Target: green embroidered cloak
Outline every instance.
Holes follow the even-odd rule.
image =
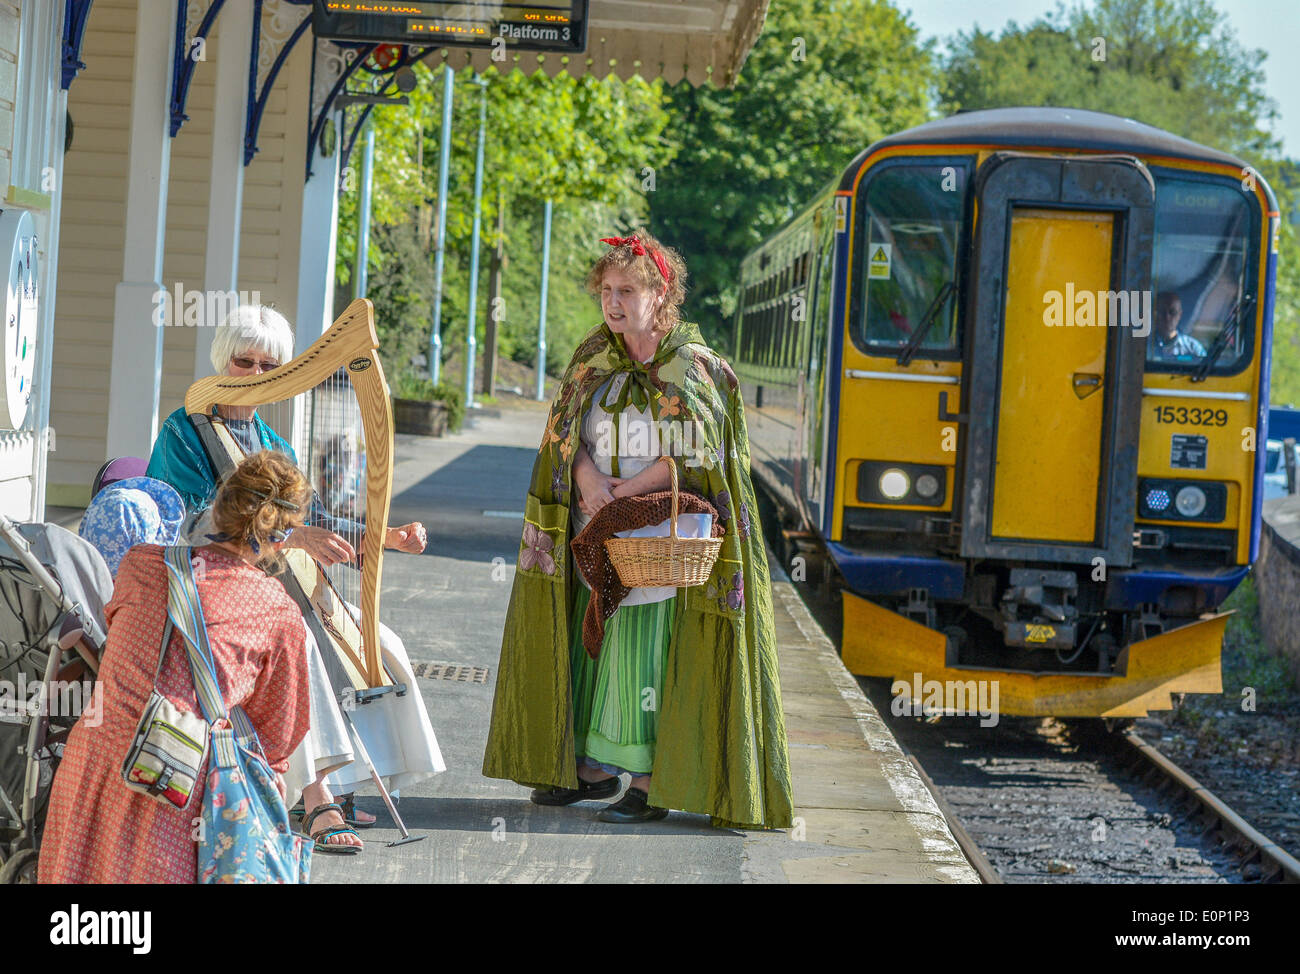
[[[573,457],[585,413],[601,385],[615,372],[630,373],[621,398],[644,408],[649,402],[677,462],[681,487],[709,498],[725,523],[724,543],[708,584],[680,590],[662,695],[649,801],[653,805],[707,814],[720,826],[779,828],[791,826],[792,806],[787,745],[779,684],[769,571],[751,483],[748,441],[738,381],[727,363],[705,345],[697,325],[681,322],[661,342],[654,358],[644,365],[630,358],[620,337],[601,324],[579,343],[551,409],[526,500],[524,533],[505,626],[483,774],[534,787],[577,787],[569,647],[574,588],[579,585],[569,547]]]

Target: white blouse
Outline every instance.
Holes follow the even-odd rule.
[[[608,392],[610,401],[617,399],[629,377],[627,373],[616,373],[611,379],[598,388],[582,421],[580,439],[597,468],[607,476],[613,476],[613,456],[617,454],[620,478],[627,479],[636,475],[658,460],[661,450],[658,430],[651,415],[652,402],[647,410],[639,410],[630,403],[620,415],[616,430],[613,414],[606,412],[599,404]],[[620,605],[641,605],[664,601],[676,595],[677,588],[667,587],[634,587]],[[592,519],[578,507],[579,490],[575,480],[571,512],[572,536],[576,536]],[[591,587],[578,571],[584,585]],[[663,524],[666,533],[668,525],[666,520]]]

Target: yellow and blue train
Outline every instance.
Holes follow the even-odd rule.
[[[1171,706],[1171,692],[1221,692],[1220,655],[1226,615],[1215,610],[1248,573],[1259,545],[1271,330],[1279,215],[1270,187],[1242,159],[1134,121],[1097,112],[1043,107],[975,111],[927,123],[874,143],[742,263],[733,360],[744,387],[755,475],[781,508],[787,537],[814,537],[832,561],[843,591],[843,657],[851,672],[907,682],[998,680],[1001,714],[1130,717]]]

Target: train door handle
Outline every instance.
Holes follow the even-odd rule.
[[[963,423],[967,423],[969,419],[969,414],[965,413],[949,413],[947,408],[948,404],[948,391],[941,391],[939,394],[938,407],[938,419],[941,421]]]
[[[1084,399],[1101,389],[1103,384],[1101,375],[1094,373],[1077,372],[1072,375],[1072,387],[1075,394],[1079,399]]]

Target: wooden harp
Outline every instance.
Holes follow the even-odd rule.
[[[379,638],[379,608],[385,535],[391,500],[394,443],[392,411],[388,388],[379,356],[372,302],[358,298],[305,352],[270,372],[240,377],[216,376],[196,381],[187,391],[184,408],[197,429],[220,482],[246,455],[214,410],[217,405],[257,406],[284,401],[316,388],[344,368],[356,399],[365,441],[366,531],[361,545],[359,619],[352,615],[319,563],[301,549],[286,548],[283,552],[288,569],[279,576],[292,597],[298,602],[322,649],[332,644],[348,680],[359,695],[367,690],[394,689],[394,683],[382,663]]]

